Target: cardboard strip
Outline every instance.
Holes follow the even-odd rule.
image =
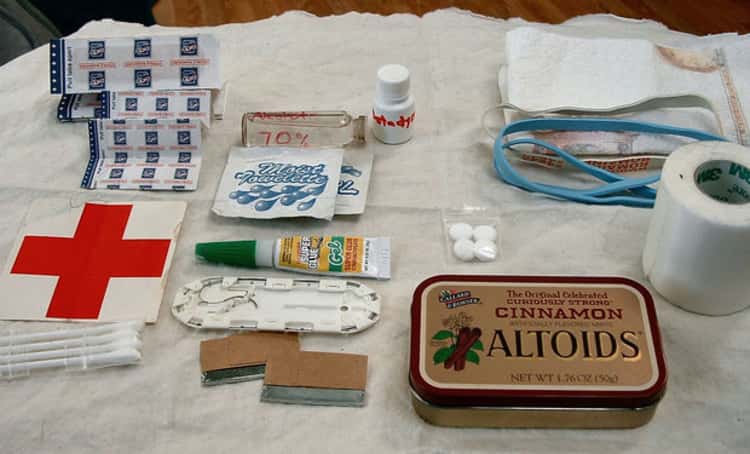
[[[339,406],[363,406],[367,375],[367,356],[353,354],[314,352],[298,352],[295,356],[273,354],[268,357],[263,391],[261,397],[261,401],[297,404]]]
[[[207,386],[229,383],[234,383],[262,378],[265,371],[266,359],[269,354],[274,353],[283,355],[294,354],[299,351],[299,342],[297,334],[258,332],[236,334],[218,339],[214,339],[201,342],[200,347],[200,362],[202,374],[202,383]]]

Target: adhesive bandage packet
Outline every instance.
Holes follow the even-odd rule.
[[[160,91],[142,90],[133,90],[120,92],[104,92],[100,95],[101,113],[102,118],[122,119],[126,118],[133,119],[181,119],[188,118],[201,121],[205,126],[210,127],[211,113],[211,90],[164,90]]]
[[[89,120],[89,138],[90,158],[80,187],[91,189],[102,188],[113,189],[176,190],[196,190],[201,164],[201,131],[200,122],[188,119],[166,120],[119,120]]]
[[[206,127],[210,127],[211,119],[222,119],[225,108],[227,91],[226,84],[222,90],[135,90],[120,92],[112,92],[106,91],[99,93],[69,94],[62,95],[58,104],[57,118],[61,122],[74,122],[100,118],[120,119],[125,118],[145,119],[162,118],[172,119],[181,118],[200,119]]]
[[[86,93],[84,94],[66,94],[61,97],[58,106],[57,117],[59,122],[69,122],[86,121],[90,119],[103,117],[101,93]]]
[[[330,220],[334,215],[342,163],[343,149],[316,149],[245,147],[235,147],[231,151],[215,197],[213,212],[221,216],[266,219],[289,217],[309,217]]]
[[[67,39],[52,40],[50,44],[50,86],[52,94],[91,93],[106,91],[121,91],[145,89],[192,89],[221,88],[219,68],[219,44],[213,35],[198,35],[138,37],[128,38]]]

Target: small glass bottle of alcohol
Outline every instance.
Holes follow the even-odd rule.
[[[354,117],[345,111],[279,111],[275,112],[249,112],[244,114],[242,120],[242,141],[245,146],[290,147],[340,147],[365,140],[365,116]]]

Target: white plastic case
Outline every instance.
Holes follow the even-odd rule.
[[[355,281],[304,279],[280,279],[249,277],[211,277],[190,282],[177,292],[172,307],[172,312],[175,317],[188,326],[201,329],[219,329],[339,333],[353,333],[362,331],[377,323],[380,315],[380,298],[373,290]]]

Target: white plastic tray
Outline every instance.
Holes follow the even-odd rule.
[[[342,280],[292,279],[279,279],[244,277],[210,277],[191,282],[178,291],[172,306],[172,312],[175,317],[188,326],[201,329],[220,329],[337,333],[355,333],[368,328],[378,321],[380,313],[380,298],[374,291],[358,282]]]

